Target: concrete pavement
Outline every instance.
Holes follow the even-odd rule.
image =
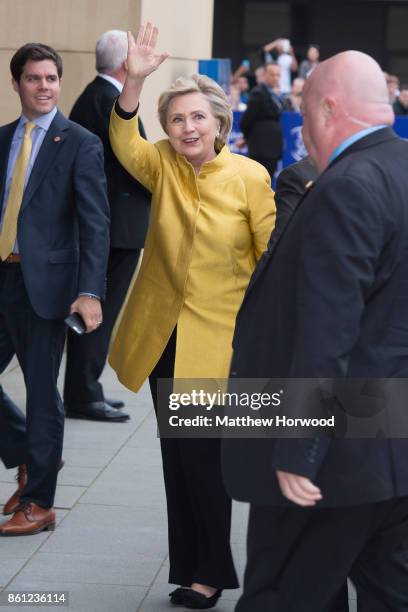
[[[75,612],[169,612],[168,594],[173,588],[167,584],[168,567],[165,501],[159,444],[156,434],[155,419],[148,386],[144,386],[137,395],[129,392],[118,383],[112,370],[107,366],[103,376],[105,395],[123,399],[132,417],[128,423],[104,423],[67,419],[63,454],[66,464],[60,473],[56,499],[58,525],[54,533],[48,532],[29,537],[0,539],[0,591],[34,590],[69,591],[69,607],[58,606],[36,607],[27,605],[14,607],[0,606],[0,611],[21,610],[68,610]],[[233,504],[232,546],[238,572],[242,576],[245,560],[246,504]],[[25,401],[23,380],[18,365],[14,361],[2,377],[4,388],[22,408]],[[0,465],[0,507],[15,489],[14,471],[7,471]],[[226,591],[216,609],[220,612],[233,611],[240,591]],[[355,602],[352,598],[350,612],[355,612]]]

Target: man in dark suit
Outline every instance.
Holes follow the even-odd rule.
[[[333,378],[348,386],[356,379],[408,377],[408,314],[406,288],[408,273],[408,144],[397,137],[390,127],[394,118],[382,72],[373,58],[358,52],[344,52],[321,64],[306,82],[303,103],[305,145],[321,174],[298,206],[280,237],[262,257],[250,284],[237,319],[231,376],[250,378]],[[236,608],[237,612],[279,611],[322,612],[339,610],[338,597],[348,574],[356,585],[359,612],[402,611],[408,609],[408,440],[382,438],[344,439],[326,437],[224,441],[224,471],[228,490],[235,498],[251,502],[248,541],[248,556],[244,593]],[[301,416],[304,396],[294,404]]]
[[[20,119],[0,129],[1,232],[0,239],[0,373],[4,370],[15,353],[23,371],[27,394],[27,420],[0,387],[0,457],[8,468],[26,465],[26,470],[20,470],[19,489],[4,509],[13,517],[0,527],[0,535],[30,535],[55,526],[55,514],[52,508],[62,451],[64,420],[63,406],[57,388],[57,378],[64,344],[65,328],[64,319],[70,311],[82,315],[88,332],[95,330],[103,321],[100,300],[104,298],[107,256],[109,245],[109,212],[103,163],[103,148],[98,138],[64,117],[57,109],[61,85],[62,62],[60,57],[51,47],[31,42],[19,49],[11,60],[12,83],[21,100],[22,112]]]
[[[121,91],[126,77],[127,38],[126,32],[116,30],[105,32],[96,43],[96,67],[98,75],[85,89],[74,105],[69,117],[100,137],[104,145],[105,167],[111,216],[111,245],[108,263],[106,300],[103,305],[103,325],[90,336],[78,336],[72,332],[68,333],[66,374],[65,378],[64,399],[67,416],[117,422],[127,420],[130,416],[120,409],[122,403],[105,398],[99,378],[105,365],[112,330],[124,300],[143,247],[147,229],[150,207],[150,194],[120,165],[111,148],[109,140],[109,119],[114,102]],[[143,127],[139,119],[140,131],[144,137]]]
[[[318,171],[309,156],[301,160],[284,168],[279,174],[276,182],[275,199],[277,211],[275,227],[272,236],[274,241],[277,237],[286,225],[297,206],[307,191],[311,187],[318,176]]]
[[[280,115],[283,109],[283,104],[280,97],[279,88],[280,74],[281,70],[278,64],[270,63],[265,65],[264,82],[255,87],[251,92],[247,108],[240,121],[240,128],[248,145],[248,155],[266,168],[272,178],[275,172],[277,163],[282,154],[283,138],[280,123]]]

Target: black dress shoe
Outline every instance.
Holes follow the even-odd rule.
[[[175,605],[183,606],[189,609],[209,609],[215,607],[222,593],[222,588],[216,591],[212,597],[208,597],[192,589],[188,589],[180,587],[170,594],[171,598],[171,602]]]
[[[109,404],[111,407],[117,409],[122,408],[126,405],[125,404],[123,401],[110,398],[105,398],[105,403]]]
[[[94,420],[112,422],[123,422],[130,419],[130,415],[118,409],[113,409],[110,405],[105,402],[92,402],[90,403],[65,405],[65,410],[67,418],[73,418]]]

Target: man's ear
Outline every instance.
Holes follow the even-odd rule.
[[[126,58],[125,60],[124,60],[122,65],[126,73],[128,72],[128,63]]]
[[[19,83],[13,78],[12,77],[11,82],[12,86],[15,92],[19,93]]]
[[[326,98],[323,103],[323,115],[325,119],[326,124],[327,123],[331,122],[335,114],[336,110],[336,104],[334,100],[330,98]]]

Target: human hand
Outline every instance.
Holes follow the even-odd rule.
[[[246,145],[247,144],[245,138],[238,138],[234,143],[235,147],[239,149],[244,148]]]
[[[276,473],[281,491],[284,496],[291,501],[301,506],[313,506],[323,498],[320,490],[317,486],[313,484],[311,480],[305,477],[299,475],[277,470]]]
[[[77,312],[83,319],[86,326],[86,333],[89,333],[97,329],[102,324],[102,311],[101,304],[99,299],[88,297],[90,296],[80,295],[71,305],[70,310],[70,314]]]
[[[128,78],[139,79],[143,79],[156,70],[160,65],[169,55],[168,53],[156,54],[156,48],[158,33],[158,28],[149,22],[145,25],[141,25],[137,34],[136,41],[130,31],[127,32],[128,40],[127,73]]]
[[[266,52],[268,52],[277,47],[280,43],[280,39],[276,39],[264,45],[263,50]]]

